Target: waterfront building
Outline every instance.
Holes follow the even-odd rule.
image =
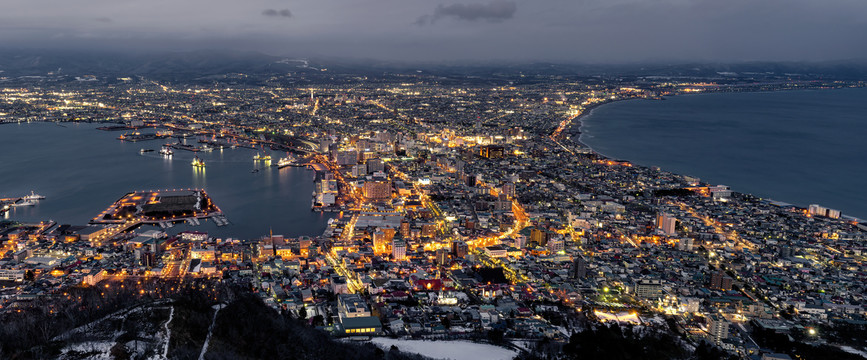
[[[724,185],[717,185],[715,186],[709,186],[708,191],[710,192],[713,199],[716,200],[730,199],[732,194],[732,190],[728,186]]]
[[[823,207],[817,204],[811,204],[808,208],[808,213],[813,216],[821,216],[836,219],[840,218],[841,214],[842,213],[838,210]]]

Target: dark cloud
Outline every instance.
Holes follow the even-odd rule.
[[[111,23],[112,21],[112,19],[107,17],[97,17],[99,18],[95,18],[94,21],[104,23]]]
[[[286,9],[277,10],[275,9],[267,9],[262,12],[262,16],[263,15],[271,17],[284,17],[289,18],[293,17],[293,15],[290,10]]]
[[[467,21],[487,20],[495,22],[513,18],[517,10],[517,6],[515,2],[502,0],[495,0],[487,4],[462,4],[458,3],[449,5],[439,5],[435,10],[433,14],[424,15],[418,18],[415,23],[421,25],[432,23],[443,18],[451,17]]]
[[[867,59],[863,33],[867,34],[867,0],[440,0],[296,1],[270,0],[258,5],[236,0],[195,0],[173,1],[171,6],[153,6],[153,2],[82,0],[101,3],[98,13],[74,0],[0,0],[0,52],[5,48],[143,49],[168,50],[207,49],[252,50],[297,57],[339,57],[418,61],[471,61],[642,62],[818,61],[856,58]]]

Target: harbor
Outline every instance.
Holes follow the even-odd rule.
[[[131,192],[122,197],[90,221],[90,224],[116,224],[125,223],[133,219],[145,224],[157,224],[162,222],[187,221],[192,225],[200,225],[196,219],[200,218],[204,219],[216,214],[223,214],[203,189],[174,189],[172,190]]]
[[[191,225],[181,216],[178,221],[166,222],[168,234],[189,230],[204,231],[218,237],[258,238],[271,227],[276,233],[292,236],[321,234],[333,214],[310,211],[310,195],[313,191],[314,171],[308,170],[306,157],[292,155],[300,166],[275,167],[281,158],[287,157],[286,151],[273,151],[260,145],[253,149],[238,146],[221,150],[192,152],[161,146],[160,142],[138,143],[116,140],[118,132],[96,131],[97,125],[79,124],[64,128],[48,123],[9,125],[0,134],[0,140],[12,147],[25,148],[34,136],[41,136],[54,146],[32,149],[34,155],[46,160],[36,163],[25,161],[13,152],[0,154],[0,162],[21,171],[0,174],[0,209],[9,205],[0,215],[4,219],[25,223],[31,223],[51,219],[63,224],[84,225],[121,196],[135,189],[204,189],[219,205],[221,212],[205,218],[197,216],[200,226]],[[14,203],[32,191],[48,198],[33,206],[11,207]],[[251,161],[257,151],[262,155],[269,154],[273,160],[269,166]],[[195,167],[190,165],[197,155],[207,167]],[[158,222],[139,225],[153,227],[158,230],[162,228]],[[73,146],[81,150],[74,152],[58,151]],[[142,153],[141,148],[150,148],[156,151]],[[196,144],[194,137],[186,139],[187,143]],[[251,175],[253,168],[260,170]]]
[[[38,204],[40,200],[46,199],[46,197],[35,193],[33,190],[29,195],[24,196],[15,198],[0,198],[0,215],[3,215],[7,212],[12,208],[34,206]]]

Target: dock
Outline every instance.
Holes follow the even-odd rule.
[[[215,223],[218,227],[224,226],[229,224],[229,222],[225,216],[221,214],[215,214],[210,217]]]
[[[168,146],[175,149],[180,150],[184,150],[188,151],[195,152],[201,151],[201,149],[197,147],[193,146],[176,143],[172,144],[169,144]]]

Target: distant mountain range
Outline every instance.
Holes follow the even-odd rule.
[[[447,77],[468,77],[501,78],[520,75],[538,76],[675,77],[728,78],[801,77],[854,80],[867,80],[867,60],[804,63],[800,62],[756,62],[734,63],[614,64],[592,64],[479,62],[471,64],[461,63],[411,63],[365,60],[319,59],[295,59],[250,52],[206,50],[185,52],[143,53],[114,53],[110,52],[11,50],[0,50],[0,77],[11,78],[25,76],[89,75],[102,76],[130,76],[139,75],[160,79],[181,81],[207,78],[214,75],[243,74],[250,76],[265,76],[292,73],[306,73],[312,76],[321,76],[324,68],[329,76],[335,74],[378,75],[389,73],[423,74]]]

